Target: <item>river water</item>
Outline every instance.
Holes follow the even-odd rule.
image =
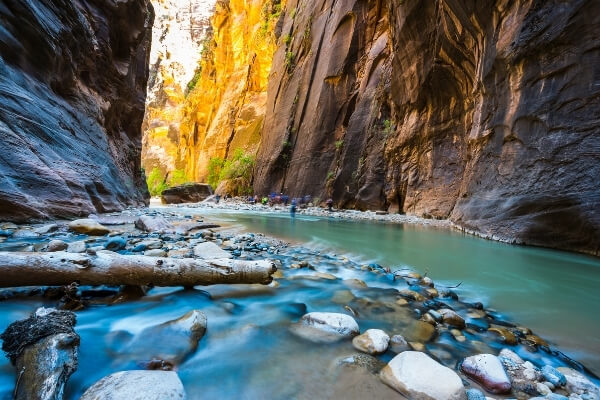
[[[412,225],[340,221],[298,215],[293,221],[288,215],[178,208],[171,209],[183,214],[202,214],[225,225],[238,226],[249,232],[259,232],[301,245],[277,257],[282,262],[286,277],[305,272],[289,270],[289,264],[306,259],[319,271],[345,278],[359,278],[375,289],[351,290],[354,300],[339,298],[348,296],[349,289],[339,280],[282,279],[280,288],[215,286],[188,290],[177,288],[155,288],[142,300],[108,306],[99,305],[77,312],[77,331],[81,337],[78,369],[68,382],[65,399],[77,399],[87,387],[108,374],[119,370],[140,368],[135,361],[121,357],[114,351],[116,338],[123,332],[133,336],[146,328],[181,316],[192,309],[201,309],[208,316],[208,330],[197,351],[176,368],[190,399],[243,399],[388,398],[373,383],[357,384],[362,378],[356,377],[347,385],[331,363],[354,352],[349,341],[327,346],[309,343],[290,334],[290,325],[306,312],[317,311],[343,312],[342,304],[349,303],[358,313],[361,330],[376,327],[392,333],[411,334],[414,317],[410,309],[389,311],[381,304],[393,304],[394,295],[384,289],[399,285],[380,275],[361,270],[360,264],[374,262],[396,269],[408,266],[431,277],[437,286],[462,284],[454,290],[463,301],[481,301],[487,307],[495,308],[503,318],[527,327],[596,374],[600,373],[600,326],[596,311],[599,307],[600,260],[586,256],[544,249],[514,246],[485,240],[442,229]],[[479,336],[466,334],[468,341],[461,344],[446,333],[427,345],[427,350],[445,364],[453,368],[462,357],[483,352],[496,352],[504,345],[491,343],[483,333]],[[38,306],[53,304],[37,297],[0,301],[0,332],[11,322],[25,317]],[[14,369],[5,358],[0,358],[0,399],[9,399],[14,385]],[[563,365],[563,361],[553,358],[541,351],[530,353],[519,347],[513,349],[534,362]],[[449,302],[458,311],[462,305]],[[385,354],[384,361],[394,355]]]

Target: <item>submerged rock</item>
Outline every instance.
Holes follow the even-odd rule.
[[[360,335],[353,338],[352,343],[355,348],[360,351],[370,354],[374,355],[384,353],[387,349],[390,341],[390,337],[382,330],[378,329],[369,329],[364,333]]]
[[[312,312],[301,317],[298,323],[292,325],[291,330],[296,335],[308,340],[319,343],[329,343],[359,335],[359,327],[355,320],[350,316],[345,314],[322,312]]]
[[[406,351],[394,357],[382,370],[379,377],[388,385],[410,399],[429,400],[466,400],[466,393],[460,378],[454,371],[438,363],[422,352]]]
[[[171,371],[163,371],[133,370],[117,372],[103,378],[90,387],[79,400],[163,400],[170,399],[177,400],[186,399],[185,391],[181,381],[176,373]]]
[[[549,365],[546,365],[540,369],[544,379],[549,382],[556,387],[564,386],[567,382],[565,375],[559,371],[555,368]]]
[[[127,344],[123,350],[119,351],[120,355],[140,361],[161,360],[174,364],[178,364],[188,355],[192,353],[196,350],[199,341],[203,336],[206,330],[207,324],[207,319],[204,313],[198,310],[192,310],[181,317],[158,325],[146,328],[134,337],[129,344]]]
[[[3,341],[2,348],[15,366],[17,370],[17,385],[14,399],[19,400],[53,400],[62,399],[66,382],[77,368],[77,353],[80,339],[73,329],[77,319],[72,312],[41,308],[27,319],[12,323],[0,337]]]
[[[96,236],[102,236],[107,234],[111,231],[108,228],[102,225],[95,220],[91,219],[79,219],[70,222],[68,226],[70,230],[79,233]]]
[[[489,354],[481,354],[465,358],[461,365],[461,369],[464,373],[478,382],[489,392],[499,394],[506,393],[511,390],[511,383],[507,374],[500,360],[495,355]]]
[[[125,239],[117,236],[112,238],[108,240],[104,247],[108,250],[113,251],[117,251],[125,249],[127,243]]]

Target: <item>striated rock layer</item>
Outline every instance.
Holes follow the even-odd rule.
[[[72,216],[121,209],[130,204],[144,204],[147,192],[140,168],[141,127],[144,111],[150,42],[150,30],[153,20],[152,8],[148,0],[4,0],[0,6],[0,140],[0,220],[21,220]]]
[[[303,1],[289,0],[282,15],[282,26],[268,84],[268,97],[254,184],[256,192],[283,191],[295,195],[332,196],[337,206],[386,210],[436,218],[448,218],[466,229],[497,239],[599,254],[600,248],[600,75],[600,3],[591,0],[559,1],[528,0],[349,1],[317,0]]]

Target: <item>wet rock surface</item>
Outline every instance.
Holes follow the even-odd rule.
[[[126,399],[137,400],[145,400],[186,399],[186,394],[183,385],[181,381],[175,372],[167,371],[153,371],[133,370],[118,372],[110,375],[97,382],[84,393],[80,400]]]
[[[82,1],[44,1],[10,0],[0,10],[3,30],[0,34],[0,84],[3,88],[0,107],[0,140],[4,156],[0,171],[0,219],[19,221],[52,217],[70,217],[122,209],[129,205],[143,205],[147,194],[140,166],[141,138],[140,126],[143,118],[153,13],[148,0],[129,0],[116,3],[95,1],[93,7]]]
[[[356,336],[359,332],[359,326],[351,316],[337,313],[313,312],[305,315],[291,328],[293,333],[298,336],[318,343],[327,343],[349,338]]]
[[[72,312],[40,308],[26,320],[18,321],[10,325],[1,336],[3,343],[2,348],[10,359],[17,371],[17,380],[14,398],[18,400],[28,400],[32,399],[49,400],[62,399],[66,382],[78,367],[78,349],[80,341],[79,335],[75,333],[74,328],[76,317]]]
[[[480,354],[478,355],[469,357],[464,360],[461,365],[461,370],[466,374],[481,384],[488,392],[500,394],[511,392],[511,383],[507,374],[500,360],[495,355],[489,354]]]

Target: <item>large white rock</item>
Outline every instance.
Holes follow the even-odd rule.
[[[187,399],[183,385],[178,376],[175,372],[169,371],[132,370],[114,373],[100,380],[90,387],[79,400],[158,400],[171,399],[176,400]]]
[[[167,232],[173,230],[173,226],[163,217],[157,216],[141,215],[135,222],[135,227],[140,230],[148,232]]]
[[[359,334],[359,327],[357,323],[351,316],[339,313],[317,312],[313,312],[303,315],[298,322],[291,327],[292,332],[296,335],[314,342],[323,343],[331,343],[343,339],[352,337]]]
[[[479,354],[464,359],[461,368],[464,373],[482,385],[488,392],[500,394],[509,392],[511,389],[511,382],[499,358],[491,354]]]
[[[354,347],[358,350],[366,353],[373,354],[379,354],[384,353],[387,349],[390,341],[390,337],[382,330],[378,329],[369,329],[361,335],[354,337],[352,342]]]
[[[384,367],[380,373],[380,378],[388,385],[405,396],[412,400],[464,400],[467,398],[465,389],[459,376],[452,370],[438,363],[422,352],[406,351],[396,356]]]
[[[228,252],[222,249],[216,244],[212,242],[205,242],[199,244],[194,247],[194,255],[199,258],[204,259],[232,258],[232,255]]]

